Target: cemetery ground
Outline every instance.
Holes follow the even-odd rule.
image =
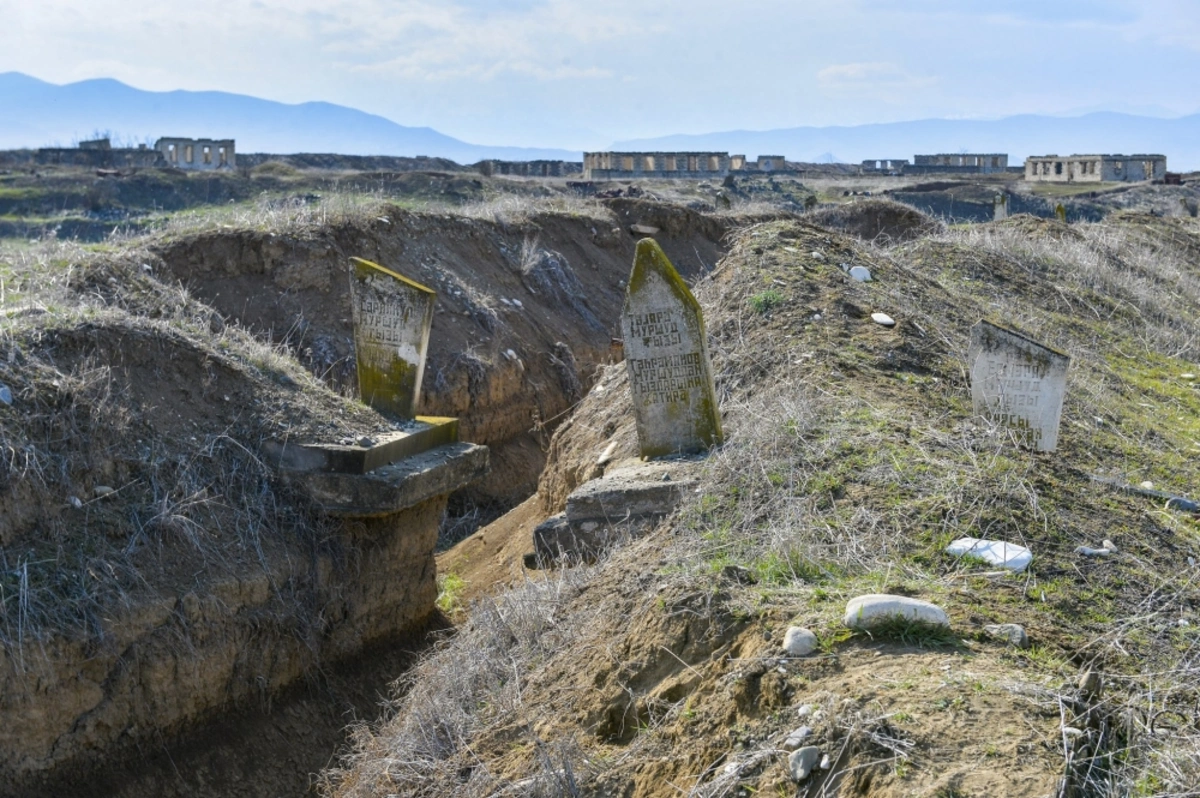
[[[45,661],[71,659],[96,686],[100,706],[120,679],[88,670],[126,643],[119,622],[131,613],[160,614],[161,641],[124,654],[151,679],[156,661],[186,662],[190,624],[236,612],[243,595],[267,589],[274,604],[235,645],[265,648],[318,639],[328,618],[297,563],[317,562],[333,545],[320,517],[277,482],[260,457],[261,442],[281,436],[342,439],[380,434],[390,422],[354,402],[346,269],[351,255],[380,262],[439,291],[421,411],[460,416],[464,438],[493,446],[494,476],[457,501],[450,519],[466,527],[520,504],[439,557],[448,630],[365,652],[348,667],[314,661],[290,690],[246,693],[189,715],[186,689],[174,696],[187,720],[159,724],[148,701],[138,725],[111,739],[90,706],[42,703],[42,712],[81,719],[55,752],[76,769],[29,789],[69,785],[75,795],[296,795],[333,759],[343,724],[361,717],[339,764],[320,773],[313,789],[329,795],[1054,795],[1065,775],[1076,795],[1191,795],[1200,779],[1196,518],[1135,486],[1196,498],[1200,441],[1199,227],[1193,217],[1106,210],[1103,222],[1068,224],[1026,216],[983,225],[946,224],[872,196],[810,221],[764,181],[741,198],[723,186],[644,187],[664,200],[573,198],[561,186],[516,181],[523,195],[418,210],[377,197],[265,198],[86,246],[55,238],[0,247],[4,310],[0,379],[13,401],[0,405],[5,458],[0,610],[7,701]],[[633,459],[638,449],[625,369],[612,345],[635,244],[630,225],[648,226],[695,291],[705,315],[726,442],[699,462],[700,488],[656,528],[589,563],[525,570],[531,531],[579,485]],[[1057,452],[1034,453],[972,411],[966,359],[970,327],[983,317],[1012,328],[1072,356]],[[847,600],[868,592],[927,598],[950,614],[950,631],[901,624],[870,635],[841,626]],[[1035,561],[1019,576],[943,553],[950,540],[969,535],[1028,545]],[[798,784],[789,776],[784,738],[803,725],[830,765]],[[814,630],[820,647],[809,657],[788,657],[780,645],[791,625]],[[984,629],[1003,622],[1023,625],[1031,646],[1014,647]],[[1075,687],[1087,669],[1103,677],[1098,699]],[[870,269],[870,283],[850,279],[852,266]],[[1114,543],[1106,557],[1076,552]],[[405,653],[429,645],[414,667]]]

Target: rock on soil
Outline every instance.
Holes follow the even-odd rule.
[[[992,638],[1004,641],[1018,648],[1024,649],[1029,647],[1028,635],[1021,625],[1013,623],[986,625],[983,631]]]
[[[808,746],[797,750],[789,756],[788,763],[790,775],[794,781],[800,782],[807,778],[822,758],[820,749],[814,746]]]
[[[964,537],[954,541],[945,548],[946,553],[956,556],[971,555],[982,559],[993,565],[1019,573],[1029,566],[1033,557],[1032,552],[1026,547],[1002,541],[988,540],[969,537]]]
[[[884,620],[896,616],[940,626],[949,626],[948,617],[943,609],[929,602],[904,596],[881,594],[870,594],[854,598],[848,603],[843,623],[850,628],[867,629]]]
[[[818,640],[815,634],[808,629],[801,627],[791,627],[787,630],[783,643],[783,647],[788,655],[796,657],[806,656],[817,650]]]

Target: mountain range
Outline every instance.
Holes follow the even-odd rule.
[[[160,136],[235,138],[239,152],[323,152],[356,155],[435,156],[469,164],[487,158],[510,160],[554,159],[579,160],[582,153],[568,149],[505,147],[464,142],[427,127],[408,127],[377,115],[326,102],[287,104],[233,93],[183,91],[155,92],[140,90],[112,79],[96,79],[58,86],[17,72],[0,73],[0,149],[70,146],[101,131],[122,142],[151,142]],[[1200,114],[1171,119],[1112,112],[1098,112],[1074,117],[1022,115],[993,120],[933,119],[852,126],[802,127],[761,131],[735,131],[672,135],[615,142],[610,149],[630,151],[725,151],[749,155],[780,154],[793,161],[855,163],[867,159],[910,159],[917,153],[1008,153],[1010,165],[1020,165],[1028,155],[1084,153],[1163,153],[1173,171],[1200,169]]]
[[[17,72],[0,73],[0,149],[71,146],[98,133],[111,135],[115,142],[151,142],[162,136],[224,139],[235,138],[237,151],[282,153],[315,152],[355,155],[425,155],[469,163],[490,158],[508,160],[558,159],[581,160],[581,152],[562,149],[503,147],[467,143],[427,127],[408,127],[356,109],[325,102],[287,104],[243,95],[212,91],[146,92],[112,79],[93,79],[65,85],[52,84]]]

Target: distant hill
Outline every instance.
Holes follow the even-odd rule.
[[[946,120],[936,119],[842,127],[802,127],[762,131],[732,131],[694,135],[676,135],[616,142],[614,150],[725,151],[748,154],[781,154],[793,161],[820,162],[832,152],[851,164],[867,159],[912,158],[914,154],[973,152],[1008,153],[1010,165],[1019,165],[1030,155],[1085,153],[1162,153],[1168,156],[1168,168],[1174,171],[1200,170],[1200,114],[1174,119],[1166,119],[1105,112],[1065,118],[1023,114],[996,120]]]
[[[325,102],[311,102],[293,105],[224,92],[143,91],[111,79],[98,79],[57,86],[17,72],[0,73],[0,149],[70,146],[98,131],[109,132],[117,141],[152,141],[161,136],[234,138],[241,152],[324,152],[355,155],[435,156],[469,164],[485,158],[516,160],[551,159],[581,160],[581,153],[567,150],[487,146],[464,142],[427,127],[406,127],[380,116]]]

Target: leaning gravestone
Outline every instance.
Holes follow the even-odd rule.
[[[996,423],[1014,430],[1022,443],[1041,451],[1055,451],[1069,361],[1068,356],[1039,344],[1020,334],[982,320],[973,327],[968,355],[974,411]]]
[[[376,264],[360,258],[352,258],[351,287],[352,313],[359,388],[362,401],[377,410],[408,419],[413,419],[421,385],[437,292]]]
[[[1007,219],[1009,215],[1008,206],[1008,194],[997,194],[994,198],[994,209],[993,220],[996,221]]]
[[[652,238],[639,241],[622,314],[622,327],[627,368],[633,400],[641,455],[648,458],[702,451],[721,443],[723,436],[711,370],[704,324],[698,303],[659,245]]]

